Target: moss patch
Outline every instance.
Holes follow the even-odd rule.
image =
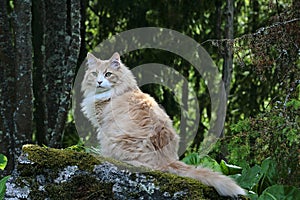
[[[41,147],[34,145],[23,145],[23,153],[19,160],[17,172],[9,184],[9,191],[5,197],[14,198],[22,196],[25,199],[29,198],[38,200],[47,198],[52,199],[128,199],[204,199],[231,199],[224,197],[220,197],[214,189],[206,186],[193,179],[181,177],[171,174],[144,168],[138,168],[110,158],[106,158],[82,152],[78,152],[68,149],[63,150],[50,148]],[[20,193],[26,188],[26,193]]]
[[[176,196],[176,194],[181,192],[184,193],[184,197],[181,199],[221,199],[219,200],[226,199],[232,199],[227,197],[222,197],[216,192],[214,188],[204,185],[198,181],[197,180],[185,177],[181,177],[173,174],[161,172],[159,171],[152,171],[154,172],[149,172],[150,175],[155,177],[156,179],[156,184],[160,186],[161,191],[164,193],[169,193],[171,197],[172,196]]]
[[[63,168],[67,166],[78,165],[79,168],[83,170],[87,170],[91,171],[92,170],[94,165],[102,163],[101,162],[101,160],[97,159],[93,156],[89,154],[82,152],[77,152],[72,150],[66,149],[62,150],[58,149],[41,147],[36,145],[24,145],[22,149],[23,152],[28,154],[28,159],[33,162],[38,166],[42,168]]]

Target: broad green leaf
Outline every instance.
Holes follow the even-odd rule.
[[[261,166],[263,175],[262,182],[261,180],[259,191],[261,192],[266,188],[272,185],[276,184],[278,177],[276,170],[276,167],[277,165],[275,161],[269,158],[268,158],[263,161]]]
[[[244,169],[242,172],[241,176],[237,177],[236,180],[241,187],[249,190],[253,190],[254,187],[258,185],[259,181],[263,175],[261,171],[261,167],[257,166],[255,166],[249,169]],[[254,191],[256,192],[255,189]]]
[[[268,187],[262,194],[258,199],[259,200],[295,200],[300,199],[300,190],[293,186],[275,185]]]
[[[1,154],[0,155],[0,169],[3,170],[4,170],[5,166],[6,168],[7,162],[7,157],[5,155]]]
[[[222,170],[220,166],[217,161],[208,156],[206,156],[200,159],[200,166],[209,168],[213,170],[213,171],[222,172]]]
[[[229,169],[226,162],[223,160],[221,160],[220,165],[221,169],[223,174],[228,175],[229,175]]]
[[[10,176],[6,176],[0,180],[0,200],[3,199],[4,199],[5,189],[6,191],[6,185],[5,185],[7,180],[11,177]]]
[[[258,194],[255,193],[250,191],[247,195],[247,197],[248,197],[252,200],[258,200]]]
[[[187,164],[192,165],[198,166],[205,167],[209,168],[215,171],[222,172],[220,165],[215,160],[208,156],[201,158],[200,157],[198,153],[191,153],[183,159],[182,160],[183,162]]]
[[[234,165],[227,164],[224,160],[221,160],[220,165],[221,169],[223,173],[223,174],[227,175],[231,175],[238,174],[242,172],[242,168],[238,166]]]

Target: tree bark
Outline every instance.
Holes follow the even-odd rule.
[[[72,0],[66,5],[69,5],[67,12],[68,16],[68,21],[66,41],[68,49],[66,49],[65,54],[65,60],[66,62],[62,72],[63,76],[62,83],[62,91],[59,98],[59,108],[58,110],[55,130],[55,135],[53,135],[50,141],[50,146],[56,146],[55,143],[61,140],[61,135],[64,129],[67,117],[70,104],[71,91],[74,77],[75,77],[75,73],[77,66],[77,62],[79,54],[80,48],[80,0]]]
[[[226,17],[225,34],[225,38],[227,39],[225,43],[224,54],[224,60],[222,73],[226,94],[226,101],[228,101],[228,99],[230,92],[230,87],[232,74],[233,68],[233,34],[234,26],[233,28],[234,18],[234,1],[232,0],[226,0],[226,8],[225,13]],[[220,136],[221,137],[225,136],[224,135],[224,130],[223,130]]]
[[[45,33],[46,29],[45,25],[45,4],[44,0],[35,0],[32,2],[33,18],[33,27],[32,31],[33,37],[34,61],[33,74],[33,82],[34,104],[35,109],[34,112],[35,125],[36,133],[36,137],[35,135],[36,140],[39,145],[47,145],[47,140],[46,135],[47,137],[48,124],[46,123],[47,119],[46,95],[45,86],[45,78],[46,74],[45,65]]]
[[[16,107],[14,112],[15,132],[16,136],[15,140],[16,146],[15,153],[20,156],[22,144],[31,143],[32,127],[33,98],[32,91],[32,47],[31,20],[32,17],[31,12],[31,0],[26,1],[18,0],[14,0],[14,7],[16,15],[14,24],[15,36],[16,72]]]
[[[234,1],[232,0],[226,0],[226,12],[225,10],[226,17],[225,36],[226,39],[228,39],[225,45],[224,61],[223,66],[223,79],[225,87],[226,93],[226,97],[228,100],[228,96],[230,91],[230,86],[233,67],[233,34],[234,26],[233,28],[234,18]]]
[[[15,77],[14,69],[15,63],[15,59],[12,59],[14,53],[13,48],[12,38],[10,30],[11,25],[11,21],[8,17],[8,8],[7,1],[0,1],[0,85],[1,83],[0,93],[0,152],[8,157],[8,163],[6,169],[8,172],[12,170],[14,166],[13,159],[14,161],[14,142],[13,138],[14,130],[13,121],[14,103],[13,101],[15,92],[14,81]]]
[[[252,32],[254,33],[259,27],[259,11],[260,5],[258,0],[253,0],[251,1],[250,1],[252,8],[252,12],[253,14],[251,15],[252,21]]]
[[[33,135],[33,98],[35,107],[34,115],[36,128],[36,133],[35,137],[38,143],[48,145],[54,147],[61,147],[61,139],[70,105],[71,88],[76,69],[80,46],[80,0],[51,1],[37,0],[32,4],[31,0],[18,0],[10,1],[6,0],[0,2],[0,87],[0,153],[5,154],[8,158],[9,163],[6,169],[9,174],[14,168],[14,164],[21,151],[21,146],[25,143],[30,143]],[[34,53],[34,69],[32,69],[33,59],[33,51]],[[33,24],[32,21],[32,10],[33,12]],[[32,42],[32,32],[34,37]]]
[[[66,35],[67,9],[66,0],[62,1],[45,1],[45,9],[46,13],[45,22],[47,29],[45,33],[45,83],[44,87],[46,96],[46,111],[46,119],[45,123],[48,125],[47,130],[48,145],[59,148],[61,146],[60,143],[58,134],[55,129],[57,120],[57,114],[59,110],[60,94],[62,91],[62,82],[63,76],[62,71],[65,66],[65,52],[67,48]],[[54,142],[54,138],[59,141]]]
[[[5,174],[14,169],[17,156],[21,153],[21,148],[24,143],[30,142],[32,130],[32,93],[31,88],[32,84],[31,73],[32,62],[31,31],[31,1],[14,0],[11,8],[7,1],[1,1],[0,6],[0,67],[1,65],[0,78],[1,85],[0,92],[0,115],[0,153],[5,154],[8,158],[8,163]]]
[[[62,137],[70,105],[71,88],[75,74],[80,48],[80,37],[81,7],[80,0],[49,1],[39,0],[33,3],[33,24],[34,26],[33,33],[35,37],[33,42],[35,54],[34,78],[35,112],[36,125],[37,133],[36,137],[39,144],[45,144],[59,149],[62,145]]]

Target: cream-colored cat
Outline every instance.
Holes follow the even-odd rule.
[[[116,53],[108,60],[100,60],[88,52],[87,59],[87,69],[82,84],[83,100],[81,105],[83,113],[92,123],[97,129],[97,137],[100,143],[101,149],[103,156],[112,157],[136,166],[145,166],[157,170],[166,171],[180,175],[196,179],[207,185],[212,186],[217,190],[220,195],[233,197],[239,194],[245,194],[244,190],[237,185],[232,179],[206,168],[197,168],[185,164],[179,161],[177,153],[179,141],[179,137],[173,128],[172,123],[168,116],[159,106],[154,99],[140,90],[132,73],[126,66],[122,64],[118,53]]]

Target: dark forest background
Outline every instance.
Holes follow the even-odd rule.
[[[15,161],[20,154],[22,145],[28,143],[35,143],[57,148],[65,148],[79,142],[71,110],[71,90],[75,76],[87,53],[104,40],[123,31],[141,27],[163,27],[178,31],[192,38],[201,44],[211,56],[222,74],[226,89],[228,101],[226,121],[223,136],[210,155],[217,160],[224,159],[231,163],[243,166],[259,164],[266,158],[271,157],[278,163],[279,182],[299,186],[300,144],[300,120],[299,116],[300,100],[300,25],[300,2],[296,0],[222,0],[201,1],[173,0],[152,1],[142,0],[133,1],[115,0],[110,1],[98,0],[89,1],[71,0],[50,1],[46,0],[0,0],[0,153],[8,157],[8,165],[4,173],[9,174],[15,166]],[[184,87],[192,87],[198,98],[201,118],[197,135],[185,155],[198,150],[210,120],[210,99],[207,88],[201,77],[191,65],[181,58],[169,52],[152,49],[133,51],[123,56],[123,61],[129,68],[148,63],[161,63],[173,67],[189,81],[189,85]],[[177,126],[180,119],[180,106],[188,106],[188,101],[179,106],[168,89],[158,85],[147,85],[141,89],[153,96],[166,110]],[[183,93],[188,88],[182,88]]]

